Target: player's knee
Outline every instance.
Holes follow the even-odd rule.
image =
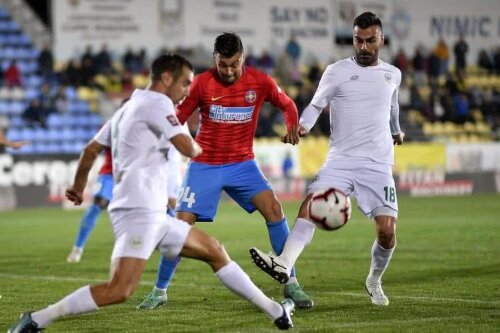
[[[98,196],[97,195],[94,199],[94,204],[101,208],[102,210],[106,209],[109,203],[110,202],[106,199],[102,197]]]
[[[208,243],[206,247],[207,258],[206,258],[209,263],[218,264],[227,262],[229,259],[228,255],[222,243],[221,243],[216,239],[212,237],[210,237],[210,241]]]
[[[283,214],[282,207],[278,200],[274,199],[276,200],[271,201],[267,210],[268,212],[268,216],[266,219],[269,221],[279,221],[283,218]]]
[[[381,246],[386,249],[390,249],[394,247],[395,246],[396,238],[395,231],[392,227],[387,229],[383,229],[378,232],[378,241]]]
[[[122,284],[116,284],[110,283],[109,286],[108,296],[111,302],[115,304],[124,302],[130,298],[133,293],[134,288],[130,285]]]

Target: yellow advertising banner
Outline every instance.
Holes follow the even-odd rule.
[[[401,146],[395,146],[395,159],[394,174],[410,171],[408,170],[445,170],[446,164],[446,145],[441,143],[406,143]],[[300,175],[304,177],[311,177],[315,175],[324,163],[328,149],[328,139],[324,137],[307,137],[302,139],[298,146],[299,150]]]
[[[446,145],[442,143],[405,143],[401,146],[395,146],[395,164],[393,170],[395,174],[406,172],[410,170],[424,170],[428,171],[433,170],[445,170],[446,164]]]

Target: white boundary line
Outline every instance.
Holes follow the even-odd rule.
[[[0,279],[18,279],[33,280],[56,281],[91,283],[97,283],[107,281],[104,279],[100,279],[80,277],[43,276],[37,275],[21,275],[0,273]],[[490,305],[500,305],[500,301],[487,301],[479,299],[449,298],[422,296],[406,296],[390,295],[390,299],[405,299],[417,301],[453,302],[460,303],[466,303]],[[224,287],[216,283],[208,285],[207,284],[176,282],[171,285],[181,287],[214,288],[224,289]],[[368,297],[366,293],[339,292],[329,291],[321,291],[322,294],[340,295],[344,296],[361,297]],[[142,285],[151,286],[156,282],[145,280],[141,280],[139,284]]]

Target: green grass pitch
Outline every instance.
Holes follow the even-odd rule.
[[[373,224],[356,210],[347,226],[335,232],[316,231],[313,243],[307,248],[297,263],[299,281],[315,300],[315,307],[309,310],[297,311],[294,316],[295,332],[500,332],[500,195],[479,195],[468,197],[423,198],[400,198],[400,218],[398,224],[398,246],[384,279],[384,289],[390,300],[390,306],[381,308],[372,305],[363,287],[370,260],[370,248],[374,238]],[[65,259],[73,243],[82,211],[64,211],[60,209],[25,209],[0,213],[0,330],[5,331],[21,312],[46,306],[85,284],[106,280],[113,238],[106,214],[102,215],[88,242],[82,261],[78,264],[67,264]],[[159,255],[155,253],[149,262],[139,287],[130,300],[123,304],[103,308],[94,313],[61,319],[49,327],[48,332],[273,332],[277,331],[268,318],[250,305],[223,288],[206,264],[188,259],[183,259],[169,290],[169,302],[164,306],[152,311],[141,311],[134,309],[154,282]],[[232,258],[236,260],[264,292],[278,301],[282,299],[282,287],[255,267],[250,260],[247,249],[253,245],[265,250],[270,249],[266,228],[259,213],[248,215],[232,203],[227,202],[220,205],[216,223],[197,225],[223,242]],[[299,203],[284,203],[284,211],[292,225]]]

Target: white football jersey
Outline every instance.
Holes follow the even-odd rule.
[[[316,92],[310,104],[321,110],[329,105],[330,113],[330,140],[327,161],[342,160],[346,158],[367,159],[380,163],[393,164],[394,154],[392,135],[400,133],[399,122],[398,88],[401,81],[401,71],[393,66],[380,60],[379,65],[363,67],[357,64],[353,58],[347,58],[328,66],[323,74]],[[311,121],[302,117],[300,123],[308,130],[313,126],[318,117]]]
[[[164,211],[167,198],[167,153],[171,144],[168,140],[179,134],[186,134],[175,115],[175,108],[172,101],[165,95],[149,90],[136,89],[128,102],[123,105],[96,135],[94,139],[101,144],[111,147],[112,153],[114,183],[113,198],[109,206],[110,211],[125,208],[140,208],[152,211]]]

